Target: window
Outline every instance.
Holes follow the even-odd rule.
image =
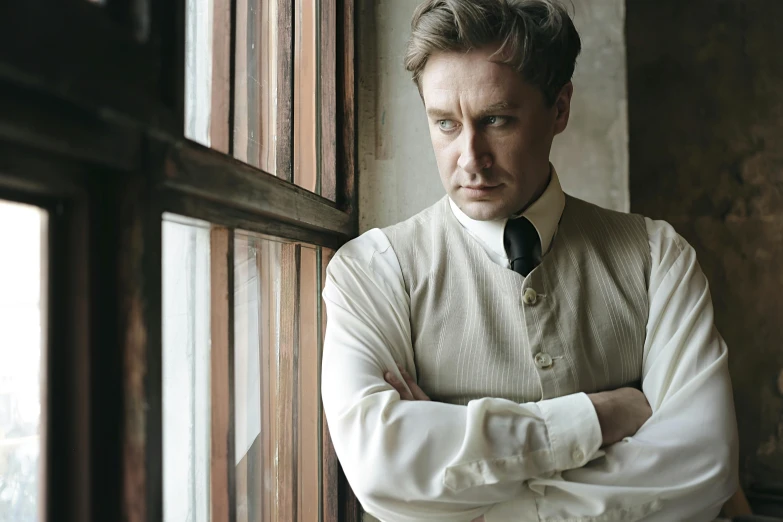
[[[332,186],[337,151],[335,146],[336,58],[334,51],[336,3],[329,1],[307,0],[237,0],[234,24],[230,23],[229,2],[225,0],[187,0],[186,81],[186,135],[197,142],[231,154],[236,158],[263,171],[293,182],[300,187],[334,200],[335,192]],[[231,53],[231,39],[235,42]]]
[[[39,330],[23,330],[31,347],[23,371],[30,372],[17,400],[27,404],[24,437],[34,437],[24,451],[26,480],[35,480],[35,498],[32,518],[44,521],[317,521],[356,520],[357,507],[341,474],[323,422],[319,394],[320,350],[324,320],[319,289],[330,254],[357,234],[354,128],[354,2],[350,0],[198,0],[142,2],[88,1],[47,3],[45,17],[38,3],[16,2],[0,18],[0,86],[0,199],[30,203],[45,226],[37,252],[0,247],[0,265],[21,267],[4,284],[23,285],[23,275],[44,268],[40,286],[23,287],[41,294],[12,307],[13,314],[38,313]],[[0,229],[28,237],[25,219],[0,220]],[[0,452],[6,456],[10,430],[0,423]],[[29,317],[0,332],[1,337],[34,322]],[[29,383],[45,382],[42,392]],[[9,498],[0,491],[0,507]]]

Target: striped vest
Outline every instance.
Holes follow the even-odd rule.
[[[413,345],[419,385],[434,400],[460,405],[481,397],[504,398],[522,403],[557,397],[578,392],[590,393],[637,384],[641,379],[643,352],[648,314],[648,288],[651,260],[644,218],[607,210],[569,196],[552,246],[539,265],[526,277],[493,263],[477,240],[457,221],[446,198],[408,220],[384,230],[398,258],[410,301]]]

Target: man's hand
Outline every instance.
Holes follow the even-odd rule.
[[[405,382],[401,382],[391,371],[385,373],[384,378],[400,395],[401,400],[419,400],[430,401],[430,399],[417,384],[415,380],[411,377],[405,369],[398,365],[401,374]]]
[[[639,390],[632,388],[622,388],[613,391],[603,392],[588,395],[596,411],[602,432],[603,446],[607,446],[618,442],[626,437],[633,436],[638,430],[652,415],[652,410],[644,394]]]

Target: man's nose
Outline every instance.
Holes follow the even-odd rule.
[[[467,173],[476,174],[491,167],[493,162],[493,159],[487,147],[479,133],[472,130],[465,129],[461,137],[461,152],[458,162],[458,166]]]

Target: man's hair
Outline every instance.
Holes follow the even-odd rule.
[[[408,41],[405,63],[406,69],[413,73],[413,79],[421,93],[421,75],[430,56],[435,53],[452,51],[465,52],[498,43],[499,47],[492,60],[510,65],[523,75],[524,79],[541,90],[548,105],[553,105],[562,88],[570,81],[574,71],[576,59],[581,49],[580,38],[566,9],[555,0],[426,0],[416,9],[411,22],[412,33]]]

